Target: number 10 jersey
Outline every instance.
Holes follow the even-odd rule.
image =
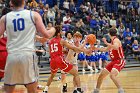
[[[34,41],[35,43],[34,39],[35,41],[36,28],[34,22],[33,13],[29,10],[22,10],[18,11],[13,11],[7,14],[6,15],[5,23],[6,26],[7,38],[8,36],[7,41],[7,47],[8,53],[10,53],[25,51],[33,51],[35,50],[35,46]]]

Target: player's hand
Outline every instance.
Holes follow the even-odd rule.
[[[87,55],[91,55],[92,54],[92,50],[90,49],[86,49],[84,53]]]
[[[48,40],[49,39],[45,38],[41,37],[39,40],[40,43],[45,44]]]

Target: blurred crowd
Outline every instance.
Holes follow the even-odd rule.
[[[138,55],[140,54],[140,44],[139,46],[140,38],[140,8],[139,3],[135,0],[129,0],[129,2],[124,0],[25,0],[26,4],[25,8],[31,10],[38,12],[42,17],[45,26],[48,28],[52,26],[58,25],[62,25],[64,29],[61,29],[65,32],[70,31],[75,32],[79,32],[84,36],[91,33],[95,34],[97,38],[101,39],[102,37],[106,37],[109,43],[110,39],[108,35],[108,31],[111,27],[117,29],[119,39],[122,41],[126,56],[133,53],[133,54]],[[0,0],[0,8],[2,9],[3,6],[6,6],[4,2],[4,0]]]

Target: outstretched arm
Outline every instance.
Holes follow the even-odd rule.
[[[113,44],[107,42],[105,38],[102,39],[105,44],[109,47],[116,50],[119,48],[120,44],[120,43],[119,39],[115,39],[113,42]]]
[[[65,46],[69,49],[71,49],[76,52],[87,52],[86,49],[85,49],[78,47],[74,46],[70,44],[66,41],[62,39],[61,41],[61,45]]]
[[[35,24],[37,31],[38,31],[44,36],[42,37],[49,38],[53,37],[53,36],[55,33],[55,28],[52,27],[51,29],[47,30],[46,29],[43,23],[41,16],[38,14],[40,13],[34,12],[33,11]]]

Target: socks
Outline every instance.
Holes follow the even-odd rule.
[[[77,88],[77,91],[81,92],[81,88]]]
[[[46,86],[44,90],[44,91],[48,91],[48,86]]]
[[[67,86],[67,83],[66,83],[62,86]]]
[[[125,90],[122,88],[117,89],[120,91],[121,91]]]

